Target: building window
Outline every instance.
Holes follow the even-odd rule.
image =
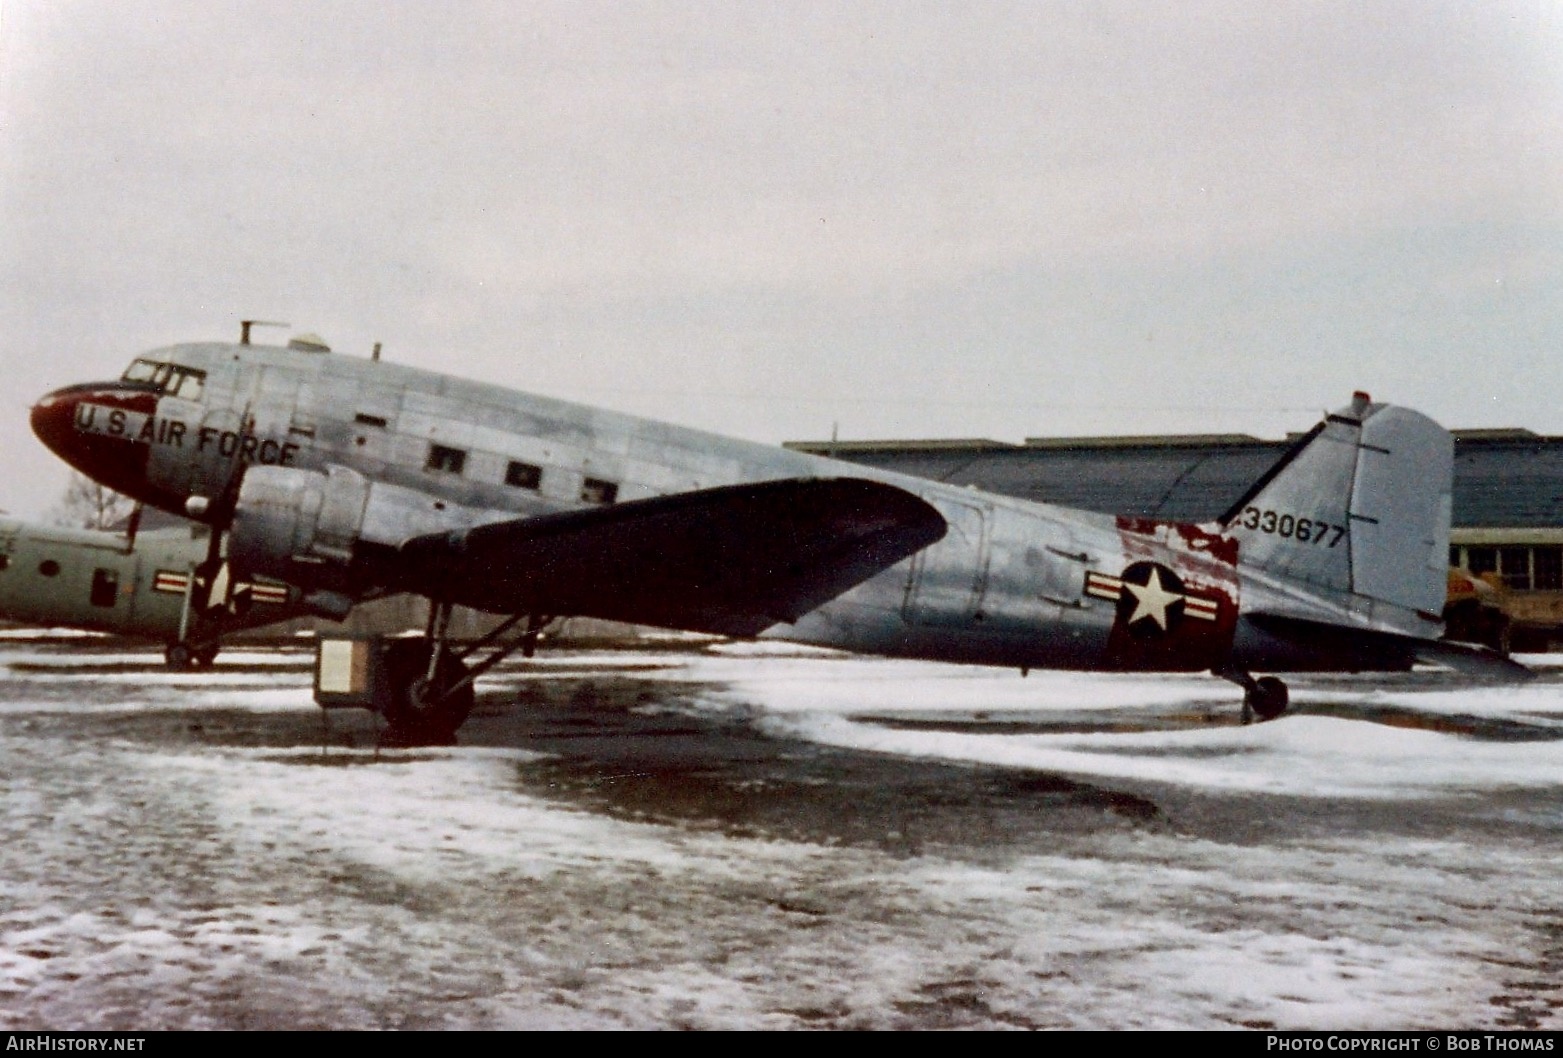
[[[541,467],[518,461],[510,461],[507,467],[505,482],[508,486],[536,491],[540,488],[542,473]]]
[[[1545,545],[1534,548],[1533,555],[1533,589],[1538,590],[1563,590],[1563,546],[1555,545]]]
[[[112,569],[98,568],[94,572],[90,596],[90,601],[93,606],[106,608],[114,606],[117,600],[118,590],[118,572]]]
[[[584,480],[581,492],[581,501],[592,504],[610,504],[615,501],[618,487],[616,483],[589,477]]]
[[[1466,568],[1473,574],[1479,574],[1497,571],[1497,553],[1495,547],[1485,546],[1466,546]]]
[[[457,474],[462,474],[467,453],[463,450],[436,444],[431,445],[426,467],[429,470]]]
[[[43,576],[52,578],[60,573],[61,567],[57,561],[50,559],[40,562],[39,571]]]
[[[1507,587],[1520,590],[1529,590],[1531,586],[1530,557],[1530,548],[1523,546],[1506,546],[1499,548],[1500,572]]]

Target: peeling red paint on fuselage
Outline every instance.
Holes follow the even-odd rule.
[[[1126,670],[1171,671],[1202,671],[1222,667],[1230,656],[1239,611],[1238,541],[1204,526],[1120,516],[1116,524],[1126,560],[1122,591],[1105,655],[1108,666]]]

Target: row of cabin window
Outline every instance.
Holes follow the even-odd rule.
[[[467,455],[465,450],[438,444],[431,444],[425,468],[429,470],[459,475],[463,472]],[[542,467],[512,459],[507,466],[505,480],[507,486],[536,491],[541,487]],[[615,502],[618,490],[617,483],[587,476],[581,485],[580,500],[585,503],[603,505]]]
[[[1474,574],[1498,573],[1507,587],[1519,590],[1563,590],[1563,545],[1455,545],[1450,547],[1450,564]]]

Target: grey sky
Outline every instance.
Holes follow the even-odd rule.
[[[1563,434],[1563,4],[1533,0],[1265,3],[347,3],[0,0],[0,357],[6,369],[0,509],[36,516],[58,501],[67,474],[29,433],[25,410],[50,387],[117,374],[134,353],[168,342],[236,338],[242,317],[290,321],[269,340],[311,330],[352,356],[384,342],[386,358],[761,440],[851,438],[1298,430],[1358,389],[1424,410],[1452,427],[1517,426]]]

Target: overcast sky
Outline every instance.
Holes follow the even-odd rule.
[[[1423,409],[1451,427],[1517,426],[1563,435],[1563,5],[1554,0],[1110,3],[798,3],[165,2],[0,0],[0,361],[5,365],[0,509],[38,516],[58,501],[67,472],[29,433],[26,408],[53,386],[116,375],[136,352],[175,341],[236,339],[243,317],[288,321],[265,340],[314,331],[348,356],[383,342],[385,358],[770,442],[829,437],[995,437],[1233,431],[1273,436],[1304,428],[1356,389]]]

